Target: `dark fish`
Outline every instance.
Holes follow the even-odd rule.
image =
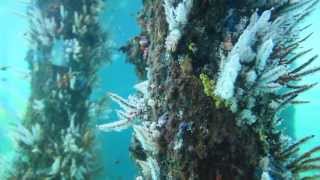
[[[116,160],[115,159],[114,164],[120,164],[120,160]]]
[[[2,66],[4,67],[0,67],[1,72],[2,71],[6,71],[9,67],[10,66]]]

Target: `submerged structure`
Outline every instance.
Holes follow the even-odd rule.
[[[21,123],[15,126],[14,131],[17,146],[15,159],[7,170],[4,179],[77,179],[95,179],[100,169],[97,159],[98,154],[95,147],[95,133],[97,129],[109,132],[120,131],[129,127],[133,127],[133,136],[130,151],[140,171],[137,180],[185,180],[246,180],[319,179],[320,160],[316,153],[320,152],[320,145],[300,154],[300,147],[314,137],[311,135],[295,142],[289,139],[280,127],[282,120],[278,113],[288,105],[306,102],[297,99],[298,95],[311,88],[316,84],[300,84],[303,77],[319,71],[320,67],[310,67],[317,55],[302,63],[298,61],[302,56],[313,52],[300,49],[302,43],[312,35],[301,37],[299,33],[308,28],[299,24],[313,9],[318,0],[238,0],[143,0],[144,7],[137,18],[143,32],[119,50],[126,52],[131,63],[135,65],[142,82],[135,86],[137,92],[126,99],[114,93],[108,93],[109,98],[121,105],[117,113],[119,120],[111,123],[96,125],[94,121],[107,109],[104,105],[107,98],[95,101],[89,98],[96,83],[98,69],[108,60],[109,49],[106,43],[106,35],[99,24],[99,14],[103,6],[103,0],[30,0],[26,5],[28,10],[26,15],[30,28],[26,36],[31,45],[26,58],[29,64],[31,81],[31,94],[26,115]],[[316,174],[307,174],[314,170]]]
[[[31,46],[26,58],[29,64],[31,80],[31,94],[26,114],[22,122],[14,127],[14,135],[17,146],[15,159],[7,169],[4,179],[93,179],[99,169],[96,159],[98,155],[95,146],[95,124],[94,119],[98,116],[103,104],[103,100],[95,102],[89,98],[96,81],[96,73],[101,65],[108,60],[108,49],[105,42],[106,36],[99,24],[99,14],[103,7],[103,0],[31,0],[26,2],[27,10],[26,17],[29,23],[29,32],[25,35]]]
[[[127,53],[130,60],[136,67],[144,82],[136,86],[137,94],[125,99],[111,93],[111,98],[120,104],[122,110],[118,112],[119,121],[97,126],[102,131],[119,131],[132,125],[134,132],[131,148],[131,152],[140,169],[140,175],[136,179],[180,179],[201,180],[214,179],[218,180],[255,179],[259,180],[282,179],[318,179],[320,174],[312,175],[304,174],[312,169],[319,173],[319,158],[314,156],[320,149],[316,147],[302,154],[298,154],[301,145],[314,136],[309,136],[297,142],[290,141],[279,126],[283,120],[277,114],[289,104],[304,103],[296,98],[299,94],[313,87],[316,84],[301,84],[301,78],[320,70],[309,66],[318,56],[314,56],[305,62],[298,62],[301,56],[312,52],[308,50],[302,51],[299,47],[311,34],[303,38],[298,34],[307,28],[298,24],[312,11],[317,0],[294,1],[290,0],[258,1],[244,0],[239,1],[221,0],[143,0],[144,6],[137,20],[144,31],[120,49]]]

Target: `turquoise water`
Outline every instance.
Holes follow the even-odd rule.
[[[308,134],[313,134],[317,135],[315,140],[307,145],[305,145],[309,148],[317,144],[320,144],[319,114],[320,106],[320,87],[318,84],[316,87],[305,93],[300,96],[301,99],[306,99],[312,102],[311,103],[302,105],[296,107],[295,120],[296,118],[295,125],[295,133],[298,139]],[[304,32],[304,35],[314,31],[314,35],[304,43],[304,48],[307,49],[313,48],[313,53],[309,55],[309,57],[315,54],[320,54],[320,48],[319,44],[320,40],[320,20],[319,22],[320,14],[320,8],[319,3],[315,12],[309,17],[307,19],[303,24],[313,24],[310,28]],[[319,83],[320,77],[318,73],[317,75],[313,76],[308,76],[304,81],[308,83],[315,82]],[[320,66],[320,60],[318,59],[313,66]]]
[[[28,77],[24,76],[27,71],[27,65],[24,59],[27,49],[27,43],[23,33],[27,30],[27,23],[23,17],[19,12],[23,12],[24,6],[12,0],[0,0],[0,20],[1,24],[0,33],[0,66],[12,66],[16,70],[6,72],[0,71],[0,156],[10,156],[13,148],[10,136],[10,127],[9,125],[20,120],[24,113],[30,92],[29,88]],[[102,159],[105,170],[102,179],[119,180],[134,179],[137,173],[133,161],[130,157],[128,151],[132,130],[130,129],[120,133],[99,133],[98,137],[102,154]],[[116,49],[122,46],[130,39],[139,33],[139,28],[136,22],[136,14],[142,6],[141,0],[122,0],[120,1],[108,0],[105,11],[101,19],[102,25],[108,30],[111,42]],[[108,92],[115,92],[123,97],[126,97],[133,92],[133,85],[137,83],[138,79],[135,74],[133,66],[125,62],[125,56],[115,50],[112,56],[112,63],[104,66],[99,73],[101,87],[95,91],[93,96],[100,96]],[[295,137],[299,139],[307,135],[314,134],[318,136],[305,147],[309,148],[320,143],[319,117],[320,113],[320,87],[319,85],[299,97],[303,100],[310,100],[309,104],[298,105],[294,107],[294,111],[290,111],[287,118],[294,121],[290,128]],[[305,24],[313,23],[313,26],[303,33],[314,32],[313,37],[307,40],[304,44],[304,49],[313,48],[314,50],[310,56],[316,53],[320,54],[320,48],[319,44],[320,40],[320,8],[310,16]],[[99,119],[98,124],[115,120],[115,115],[112,111],[105,119]],[[304,82],[320,82],[320,74],[306,78]],[[111,103],[111,109],[116,109],[117,105]],[[313,65],[315,66],[320,65],[320,59]],[[293,117],[288,117],[293,113]]]
[[[130,129],[120,133],[100,133],[99,139],[101,139],[106,172],[105,176],[111,179],[134,179],[136,172],[133,162],[130,158],[128,153],[129,143],[131,140],[130,136],[132,131]],[[114,46],[118,48],[125,44],[131,38],[139,34],[139,27],[137,26],[135,16],[142,6],[142,1],[137,0],[133,3],[132,1],[115,1],[109,0],[107,3],[106,12],[103,16],[102,21],[106,28],[111,27],[107,30],[111,33],[110,35],[113,42]],[[123,97],[126,97],[133,92],[133,85],[137,83],[138,80],[135,74],[133,65],[126,63],[124,54],[120,54],[115,50],[116,54],[113,57],[113,62],[102,69],[100,73],[102,87],[96,92],[98,96],[108,92],[116,92]],[[110,116],[109,121],[117,120],[114,112]],[[118,108],[117,104],[112,104],[112,109],[116,109]],[[104,123],[108,121],[102,121],[97,123],[99,124]]]
[[[18,4],[17,1],[5,0],[0,2],[0,23],[1,21],[0,37],[1,41],[0,46],[0,66],[7,65],[13,66],[18,71],[9,71],[5,72],[1,71],[0,77],[1,81],[0,86],[0,141],[5,143],[0,146],[1,155],[6,155],[10,154],[12,146],[10,139],[9,124],[18,121],[23,115],[26,105],[28,96],[30,91],[29,86],[28,79],[23,78],[23,72],[27,70],[27,64],[23,61],[27,48],[27,43],[23,35],[27,27],[27,23],[24,18],[15,13],[24,11],[24,7]]]

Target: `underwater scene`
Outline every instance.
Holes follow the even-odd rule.
[[[319,0],[0,0],[0,180],[320,180],[320,84],[320,5]]]

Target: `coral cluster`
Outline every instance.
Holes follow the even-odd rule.
[[[164,7],[169,31],[166,40],[166,47],[168,51],[175,51],[179,41],[182,35],[184,28],[187,23],[188,19],[188,16],[192,8],[193,2],[193,0],[184,0],[176,5],[176,8],[174,5],[174,0],[165,0],[164,3]]]
[[[119,120],[117,121],[105,124],[99,125],[96,127],[99,129],[106,132],[111,131],[120,131],[140,122],[146,119],[147,104],[145,102],[148,96],[147,91],[148,82],[147,81],[136,85],[135,89],[142,93],[142,97],[135,96],[131,96],[126,100],[116,94],[112,93],[108,93],[108,94],[112,100],[116,102],[123,110],[118,110],[117,113]]]
[[[310,10],[310,4],[300,7],[301,9],[294,12],[280,14],[281,16],[271,20],[271,10],[267,10],[262,13],[260,18],[256,11],[251,17],[249,24],[239,38],[226,59],[222,59],[220,67],[220,73],[218,76],[215,92],[216,95],[232,103],[231,107],[233,112],[237,112],[240,106],[239,118],[239,123],[246,122],[252,124],[257,119],[254,114],[260,115],[264,113],[256,110],[256,108],[259,104],[256,100],[265,98],[267,102],[263,102],[263,106],[277,111],[287,103],[295,98],[300,93],[311,88],[315,84],[305,85],[293,85],[304,76],[319,70],[319,68],[304,70],[310,64],[315,60],[317,56],[313,57],[305,63],[300,66],[294,68],[293,62],[295,58],[292,54],[298,43],[293,41],[298,34],[289,32],[296,25],[296,21],[308,14]],[[241,83],[235,83],[236,79]]]
[[[98,18],[103,6],[103,0],[31,0],[26,4],[27,8],[26,16],[29,23],[29,30],[26,34],[31,47],[26,57],[31,73],[31,94],[27,111],[21,123],[14,127],[14,136],[17,144],[15,156],[10,168],[3,179],[90,179],[94,177],[98,169],[96,160],[97,156],[95,145],[95,128],[94,121],[102,112],[103,100],[94,102],[90,97],[96,78],[96,73],[100,66],[108,60],[108,48],[105,42],[106,36],[99,24]]]
[[[138,160],[137,161],[143,172],[145,178],[150,179],[159,179],[159,166],[157,162],[154,157],[158,152],[158,148],[155,140],[159,137],[159,132],[157,128],[158,124],[149,121],[149,116],[147,112],[151,107],[153,105],[149,98],[148,91],[148,81],[145,81],[135,85],[135,89],[141,94],[139,95],[131,96],[126,100],[115,94],[109,92],[109,95],[114,101],[118,103],[122,110],[117,111],[117,114],[120,120],[100,125],[96,127],[102,131],[110,132],[108,131],[120,131],[125,129],[129,127],[132,127],[134,131],[134,136],[136,143],[139,143],[145,154],[146,158]]]
[[[139,16],[143,30],[141,36],[146,36],[149,42],[147,59],[143,59],[135,50],[140,46],[138,41],[131,41],[125,51],[140,70],[147,67],[148,94],[142,102],[145,107],[142,118],[134,126],[134,136],[130,151],[142,171],[138,179],[239,179],[312,179],[320,176],[304,174],[310,170],[319,170],[319,158],[313,156],[319,151],[319,146],[301,155],[298,154],[299,147],[312,137],[308,137],[296,143],[289,140],[279,127],[282,121],[278,114],[282,109],[291,104],[305,102],[295,100],[299,94],[313,87],[314,84],[298,84],[304,76],[320,71],[318,67],[310,69],[310,64],[318,57],[315,56],[306,61],[296,65],[298,59],[311,50],[299,52],[299,47],[309,36],[300,38],[299,33],[307,28],[298,25],[313,9],[318,0],[294,1],[281,0],[277,1],[221,1],[156,0],[152,1],[144,1],[144,7]]]

